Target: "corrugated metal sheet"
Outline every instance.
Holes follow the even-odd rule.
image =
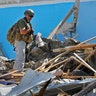
[[[22,79],[19,85],[18,85],[11,90],[6,96],[17,96],[23,93],[36,86],[45,82],[49,80],[53,77],[53,75],[49,73],[40,73],[36,71],[34,71],[30,69],[26,72],[25,76],[22,78]]]
[[[80,80],[75,80],[67,79],[63,79],[56,83],[57,82],[52,82],[47,88],[44,94],[44,96],[55,96],[53,95],[60,92],[61,91],[57,89],[59,89],[63,90],[65,92],[72,91],[74,88],[74,90],[77,89],[85,87],[83,86],[90,83],[96,80],[95,78],[86,78],[88,79]],[[92,96],[94,96],[93,94]],[[60,84],[60,82],[61,82],[61,83]],[[89,95],[88,94],[88,96],[89,96]],[[91,95],[90,94],[90,96],[91,96]]]

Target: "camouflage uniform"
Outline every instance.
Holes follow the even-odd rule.
[[[33,36],[32,33],[33,35],[33,30],[29,33],[28,33],[25,35],[21,35],[19,31],[20,30],[16,30],[17,32],[16,33],[15,42],[14,47],[15,45],[16,56],[15,65],[14,63],[13,69],[22,70],[23,66],[24,68],[25,57],[25,53],[26,43],[28,43],[32,42],[33,37],[32,39]],[[17,26],[18,28],[16,29],[22,29],[23,28],[27,29],[29,27],[33,28],[32,27],[30,23],[31,22],[27,22],[26,18],[22,18],[24,19],[20,19],[18,25]]]

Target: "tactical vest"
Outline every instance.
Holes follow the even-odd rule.
[[[33,31],[29,33],[28,33],[25,35],[20,34],[19,23],[22,21],[25,25],[26,28],[29,26],[32,28],[31,24],[26,22],[26,20],[24,18],[19,20],[13,25],[12,26],[8,31],[7,35],[7,39],[10,43],[10,44],[14,45],[15,41],[16,40],[20,41],[21,40],[26,41],[24,42],[28,43],[32,42],[33,38],[33,33],[32,35]],[[28,26],[28,24],[29,24],[29,25]]]

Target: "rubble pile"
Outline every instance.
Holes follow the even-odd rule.
[[[12,71],[14,73],[11,73],[12,68],[14,63],[14,60],[10,60],[2,58],[0,58],[0,67],[1,75],[0,77],[1,81],[5,82],[5,80],[8,84],[14,83],[13,82],[7,82],[9,80],[14,80],[15,85],[16,84],[20,84],[19,83],[24,75],[27,69],[30,68],[33,70],[40,72],[48,72],[54,75],[55,77],[56,78],[52,81],[61,79],[65,79],[82,80],[88,78],[96,78],[96,65],[95,67],[96,61],[96,45],[95,43],[89,44],[88,41],[83,42],[79,42],[73,39],[68,39],[70,40],[66,43],[64,42],[49,40],[51,39],[42,38],[45,43],[44,46],[38,47],[34,42],[29,46],[26,49],[26,61],[25,66],[23,72],[20,73]],[[61,92],[57,93],[54,95],[56,96],[56,94],[59,96],[66,96]],[[66,91],[68,95],[73,95],[74,92],[70,92],[72,93]],[[78,91],[76,92],[79,92],[82,88],[81,89],[77,89]],[[89,41],[91,40],[90,38]],[[59,95],[62,94],[64,95]],[[46,94],[45,96],[47,96]],[[51,96],[50,94],[49,96]]]
[[[70,41],[72,43],[68,43],[68,45],[64,45],[66,44],[58,41],[49,41],[49,39],[46,43],[46,45],[42,47],[37,48],[35,45],[35,48],[31,49],[29,53],[28,52],[28,57],[29,63],[33,63],[34,61],[34,64],[32,65],[39,65],[37,66],[38,68],[32,66],[32,69],[34,69],[44,72],[49,72],[53,70],[55,70],[59,68],[60,70],[61,68],[64,73],[65,73],[69,72],[74,75],[75,74],[74,72],[84,71],[85,74],[89,73],[89,75],[94,75],[95,65],[94,65],[96,61],[95,59],[96,57],[96,48],[95,50],[96,44],[86,44],[78,43],[74,43]],[[29,54],[30,52],[30,56]],[[31,62],[32,60],[33,62]]]

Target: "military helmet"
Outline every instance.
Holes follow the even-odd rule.
[[[34,11],[31,9],[27,9],[24,13],[25,16],[26,14],[32,17],[34,16]]]

